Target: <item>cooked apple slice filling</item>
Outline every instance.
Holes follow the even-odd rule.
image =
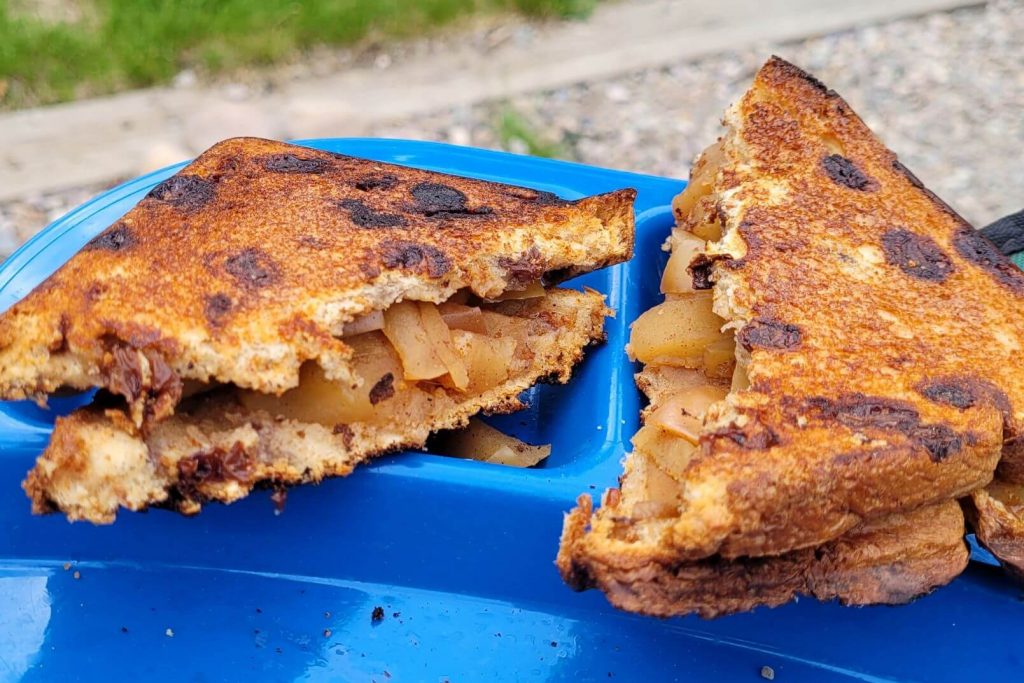
[[[547,294],[538,282],[525,289],[509,293],[494,302],[460,295],[439,305],[406,300],[359,318],[345,326],[344,343],[350,347],[356,383],[328,379],[319,365],[310,361],[301,368],[299,385],[279,396],[239,389],[238,398],[247,409],[298,421],[332,426],[359,423],[381,425],[421,420],[470,394],[480,394],[529,369],[538,354],[543,355],[556,343],[556,329],[543,318],[530,315],[536,303]]]
[[[680,481],[698,445],[709,407],[725,399],[729,392],[747,387],[743,349],[737,349],[732,329],[724,329],[727,322],[712,311],[712,291],[695,287],[691,264],[707,250],[707,241],[721,239],[722,227],[711,190],[721,157],[717,143],[707,150],[699,160],[686,190],[673,202],[678,224],[664,245],[671,253],[661,280],[661,291],[667,300],[643,313],[633,324],[627,352],[631,358],[645,364],[637,382],[651,401],[644,413],[644,425],[633,438],[634,451],[628,461],[620,496],[613,496],[618,514],[636,520],[674,517],[682,494]],[[642,533],[624,524],[622,533]]]
[[[471,418],[467,427],[453,432],[441,438],[439,444],[445,454],[450,456],[515,467],[531,467],[538,464],[549,456],[551,451],[551,445],[531,445],[498,430],[477,418]]]
[[[37,464],[26,483],[39,511],[59,508],[72,519],[86,519],[98,523],[112,522],[119,506],[134,509],[160,504],[193,514],[209,500],[229,502],[242,498],[256,485],[284,486],[347,474],[367,458],[406,448],[422,448],[432,432],[462,428],[480,411],[507,412],[523,407],[517,396],[541,380],[566,382],[586,346],[603,338],[603,320],[610,312],[598,292],[534,287],[490,302],[461,292],[439,305],[408,300],[348,322],[340,339],[351,351],[348,366],[352,376],[339,381],[313,360],[301,365],[297,385],[277,396],[229,385],[188,387],[189,397],[176,406],[175,412],[139,435],[120,409],[101,402],[58,421],[54,443]],[[527,446],[487,432],[452,455],[476,454],[491,463],[529,466],[547,455],[548,448]],[[100,454],[83,461],[81,453]]]

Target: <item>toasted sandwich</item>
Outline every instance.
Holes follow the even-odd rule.
[[[233,139],[219,143],[149,193],[133,210],[92,240],[57,272],[0,317],[0,396],[41,400],[61,388],[100,388],[92,404],[58,420],[50,443],[23,484],[37,513],[61,510],[71,520],[111,523],[119,508],[171,507],[193,514],[207,501],[233,502],[258,485],[279,487],[347,474],[356,464],[374,455],[423,445],[431,431],[460,427],[477,411],[503,412],[522,407],[517,396],[539,380],[567,381],[585,346],[602,339],[606,305],[597,292],[552,288],[560,280],[626,260],[632,254],[634,191],[627,189],[570,202],[539,191],[358,159],[267,140]]]
[[[595,513],[587,500],[568,516],[558,562],[564,578],[577,588],[629,584],[641,574],[657,582],[670,575],[686,584],[711,564],[753,583],[747,602],[728,602],[708,592],[703,605],[699,586],[674,586],[670,595],[695,595],[643,612],[717,614],[780,601],[795,591],[853,602],[901,602],[953,578],[964,567],[963,520],[952,502],[990,483],[1005,444],[1015,444],[1024,422],[1024,373],[1012,359],[1024,345],[1024,275],[904,167],[839,96],[802,70],[774,57],[756,75],[753,86],[725,115],[726,132],[696,163],[687,188],[673,203],[677,225],[668,243],[672,252],[661,283],[666,300],[634,322],[629,352],[646,366],[639,383],[651,400],[620,486]],[[867,561],[862,576],[904,585],[901,590],[821,590],[836,565],[827,559],[835,550]],[[750,562],[761,568],[790,560],[804,563],[794,587],[762,600]],[[925,572],[918,563],[923,557],[938,560]],[[907,534],[908,519],[921,533]]]

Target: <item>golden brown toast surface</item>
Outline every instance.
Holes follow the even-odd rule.
[[[922,187],[839,96],[797,68],[777,58],[764,65],[748,94],[725,115],[728,131],[721,142],[725,161],[714,179],[711,200],[725,230],[695,271],[714,283],[715,311],[737,329],[736,340],[749,355],[749,389],[735,392],[712,412],[698,454],[688,465],[678,518],[667,541],[685,558],[774,554],[822,543],[867,520],[964,495],[990,481],[1005,440],[1014,441],[1024,423],[1024,369],[1014,360],[1024,345],[1024,275],[947,206]]]
[[[103,386],[135,403],[133,418],[168,415],[179,396],[178,378],[229,383],[275,393],[295,385],[301,363],[315,359],[331,378],[348,379],[350,350],[339,338],[344,324],[363,312],[385,308],[401,298],[440,302],[462,287],[487,298],[545,277],[553,281],[625,260],[632,252],[632,189],[569,202],[544,192],[385,164],[267,140],[239,138],[220,142],[155,189],[122,219],[102,233],[31,294],[0,317],[0,396],[6,399],[40,397],[61,387]]]
[[[798,592],[855,604],[901,602],[953,579],[968,561],[957,499],[989,484],[1002,453],[1005,476],[1017,461],[1024,407],[1024,371],[1014,360],[1024,342],[1024,275],[908,173],[838,96],[792,65],[774,58],[762,68],[747,95],[726,114],[727,133],[697,161],[688,189],[673,202],[678,224],[667,244],[674,250],[661,283],[667,299],[634,322],[628,353],[646,364],[637,383],[650,400],[617,489],[611,489],[596,512],[586,496],[566,518],[558,563],[564,579],[576,588],[599,587],[621,608],[659,615],[698,613],[710,616],[785,602]],[[1015,526],[1005,510],[988,506],[998,532]],[[722,364],[723,351],[735,351],[736,371]]]

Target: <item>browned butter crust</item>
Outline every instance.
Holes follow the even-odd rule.
[[[718,409],[686,474],[684,497],[676,523],[665,539],[682,559],[778,554],[827,542],[861,523],[964,495],[990,482],[1004,444],[1019,437],[1024,419],[1024,371],[1016,360],[1024,346],[1024,275],[907,171],[839,96],[791,64],[774,57],[759,72],[750,91],[726,114],[725,163],[712,188],[724,226],[722,239],[709,245],[716,311],[737,328],[750,353],[750,389],[733,393]],[[785,333],[746,333],[768,325]]]
[[[577,589],[599,587],[619,608],[662,616],[696,613],[713,616],[786,602],[798,593],[855,604],[904,602],[952,579],[965,567],[964,520],[956,499],[973,494],[979,538],[1011,566],[1020,566],[1023,507],[1008,504],[1005,490],[988,486],[1001,456],[1000,476],[1009,481],[1023,472],[1024,371],[1018,360],[1024,345],[1024,274],[906,170],[840,97],[800,69],[774,57],[758,73],[750,90],[725,114],[726,134],[698,168],[694,187],[707,190],[675,205],[681,231],[720,223],[721,238],[712,237],[688,264],[694,289],[713,288],[714,311],[735,334],[740,380],[723,400],[710,404],[695,447],[678,447],[688,423],[645,425],[626,458],[619,488],[609,490],[597,511],[587,496],[567,515],[557,563],[565,581]],[[652,402],[643,417],[650,419],[681,387],[654,358],[637,379]]]
[[[429,383],[416,396],[428,406],[321,424],[328,418],[291,419],[268,399],[259,409],[244,401],[245,390],[277,396],[299,385],[300,367],[315,368],[326,384],[362,386],[346,323],[404,301],[443,303],[455,294],[487,300],[624,261],[633,253],[633,189],[570,201],[545,192],[359,159],[269,140],[241,138],[220,142],[150,193],[25,298],[0,316],[0,398],[42,400],[57,388],[103,388],[96,403],[57,421],[51,442],[23,484],[36,512],[62,511],[72,520],[112,523],[118,510],[164,505],[192,514],[209,500],[232,502],[259,485],[281,486],[346,474],[367,457],[400,449],[422,447],[430,431],[463,426],[473,413],[519,409],[518,395],[540,380],[567,381],[585,346],[603,339],[603,321],[610,312],[598,292],[548,289],[543,297],[495,304],[536,325],[521,368],[483,389],[457,393]],[[397,404],[401,378],[391,373],[370,377],[369,405]]]
[[[662,618],[696,613],[706,618],[784,604],[803,594],[822,600],[838,599],[843,605],[902,604],[952,580],[964,570],[970,556],[964,540],[964,518],[955,500],[929,506],[904,514],[896,514],[856,528],[822,547],[792,551],[778,556],[732,560],[715,557],[693,562],[666,562],[656,558],[609,553],[585,533],[593,505],[588,495],[579,497],[577,508],[567,515],[557,562],[561,574],[573,589],[599,588],[617,608]]]
[[[631,256],[633,239],[632,189],[569,202],[544,192],[359,159],[270,140],[239,138],[218,143],[174,176],[155,187],[135,208],[89,243],[27,297],[0,316],[0,398],[42,398],[60,387],[104,387],[130,401],[134,423],[169,415],[181,392],[180,380],[217,381],[277,394],[297,384],[300,364],[316,360],[331,378],[349,379],[351,351],[339,337],[346,321],[404,298],[440,302],[462,287],[487,298],[545,277],[551,282],[622,261]]]

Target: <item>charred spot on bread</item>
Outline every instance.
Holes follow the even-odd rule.
[[[255,289],[271,285],[277,279],[278,269],[273,260],[261,249],[254,247],[248,247],[225,259],[225,270],[237,280],[243,287]]]
[[[959,255],[967,261],[987,272],[996,280],[1014,293],[1019,295],[1024,294],[1024,274],[984,236],[969,226],[965,225],[954,234],[953,245]]]
[[[978,400],[972,388],[959,382],[940,380],[926,383],[918,389],[921,394],[931,401],[952,406],[962,410],[973,407]]]
[[[85,293],[85,300],[91,304],[96,302],[101,299],[108,286],[105,283],[97,281],[90,284]]]
[[[485,206],[469,208],[466,195],[458,189],[442,183],[428,182],[422,182],[413,186],[410,191],[416,202],[417,209],[426,217],[460,217],[486,215],[492,213],[492,208]]]
[[[852,429],[875,428],[905,432],[919,424],[920,419],[918,411],[909,404],[898,400],[855,393],[849,393],[836,398],[815,397],[807,399],[806,403],[812,410],[817,412],[822,418],[834,420]]]
[[[901,433],[925,448],[933,462],[939,462],[961,450],[965,437],[945,424],[922,424],[919,412],[911,405],[899,400],[852,393],[833,399],[815,397],[806,402],[822,417],[833,420],[855,431],[875,429],[883,431]]]
[[[215,193],[214,183],[199,176],[178,174],[167,179],[156,186],[147,194],[146,198],[166,203],[184,211],[195,211],[201,208],[211,200]]]
[[[571,202],[558,196],[551,192],[543,191],[538,191],[536,196],[533,201],[538,204],[548,206],[553,206],[569,204]]]
[[[381,262],[385,268],[392,269],[400,268],[426,274],[430,277],[441,277],[451,269],[451,261],[442,251],[433,246],[421,243],[397,240],[382,243],[379,250]]]
[[[350,218],[355,225],[364,228],[386,228],[401,227],[406,225],[406,219],[401,215],[375,211],[360,200],[347,199],[340,202],[340,206],[348,211]]]
[[[95,237],[86,244],[85,249],[90,250],[101,250],[114,252],[118,252],[132,247],[136,242],[136,238],[132,230],[124,222],[118,222]]]
[[[379,189],[382,190],[390,190],[398,184],[399,180],[397,176],[391,173],[378,174],[365,176],[354,183],[355,188],[365,192]]]
[[[772,55],[764,68],[765,72],[772,71],[778,72],[784,78],[795,78],[802,81],[813,88],[818,91],[827,98],[838,98],[838,94],[813,75],[776,55]]]
[[[218,293],[206,298],[204,308],[204,314],[208,322],[215,327],[220,325],[223,321],[224,317],[229,313],[233,305],[230,297],[222,293]]]
[[[317,174],[325,172],[328,168],[327,160],[320,158],[305,158],[289,153],[265,155],[259,162],[265,170],[278,173],[294,173]]]
[[[441,183],[421,182],[412,187],[410,191],[423,212],[450,212],[465,211],[467,207],[467,198],[465,194],[456,188]]]
[[[966,410],[981,405],[990,405],[1000,412],[1004,421],[1004,427],[1008,426],[1012,413],[1010,401],[1005,391],[986,380],[973,376],[962,376],[945,376],[923,381],[915,388],[919,393],[932,402],[952,406],[960,410]]]
[[[748,352],[756,348],[778,350],[792,350],[798,348],[802,342],[802,332],[798,326],[780,321],[770,319],[761,318],[752,320],[741,328],[737,335],[737,340]]]
[[[769,426],[756,419],[750,419],[742,426],[732,423],[708,433],[708,440],[726,439],[745,450],[768,450],[779,443],[778,434]]]
[[[864,192],[873,191],[878,188],[878,183],[859,168],[853,161],[839,154],[830,154],[822,158],[822,166],[829,178],[834,182],[850,189]]]
[[[226,155],[216,163],[215,170],[211,178],[219,181],[227,176],[237,172],[244,164],[245,160],[237,155]]]
[[[882,245],[887,263],[898,267],[908,275],[921,280],[939,282],[945,281],[954,269],[951,260],[932,238],[900,227],[887,230],[882,236]]]
[[[913,439],[924,446],[933,462],[939,462],[956,453],[962,449],[964,438],[949,426],[942,424],[928,424],[915,427],[909,435]]]

